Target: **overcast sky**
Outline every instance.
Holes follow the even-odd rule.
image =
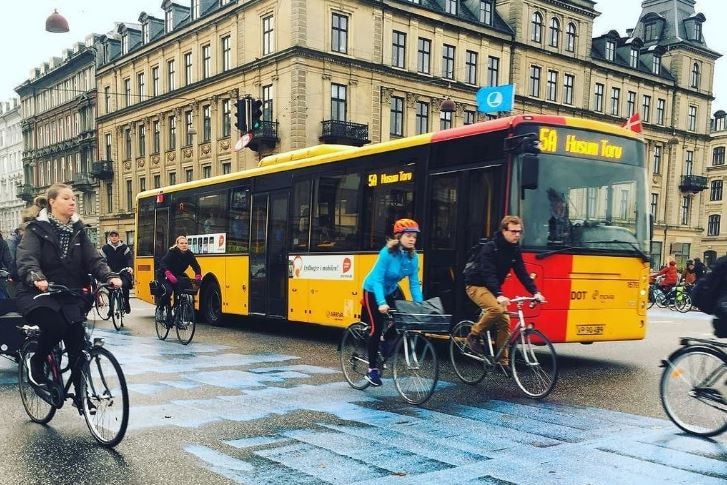
[[[105,33],[112,29],[115,22],[137,23],[139,14],[143,11],[158,18],[163,18],[161,7],[162,0],[23,0],[12,3],[12,15],[8,10],[0,36],[0,101],[15,96],[14,89],[28,79],[30,70],[39,66],[53,56],[61,56],[65,48],[71,48],[75,42],[82,42],[89,33]],[[640,0],[599,0],[595,8],[603,14],[596,19],[593,35],[597,36],[615,28],[624,36],[626,29],[634,27],[641,13]],[[720,19],[727,19],[727,0],[697,0],[695,9],[706,16],[704,32],[707,45],[712,49],[727,55],[727,33],[719,34]],[[717,99],[713,105],[712,112],[718,109],[727,109],[727,59],[721,57],[717,62],[715,85],[715,95]],[[69,22],[70,32],[63,34],[52,34],[44,31],[44,21],[55,7]],[[176,0],[182,4],[189,4],[189,0]]]

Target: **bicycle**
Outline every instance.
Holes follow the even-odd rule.
[[[717,435],[727,431],[727,343],[709,339],[684,337],[679,341],[682,346],[661,362],[660,367],[664,368],[660,382],[660,399],[666,414],[677,427],[690,434],[708,437]]]
[[[393,327],[397,336],[386,342],[392,353],[382,352],[380,344],[379,358],[381,373],[388,369],[388,361],[391,361],[393,378],[397,391],[406,402],[417,405],[423,404],[430,398],[436,387],[439,376],[439,367],[438,358],[433,345],[425,334],[445,334],[449,331],[451,315],[443,314],[411,314],[392,311],[388,316],[388,321],[381,335],[385,335]],[[339,345],[339,357],[344,377],[351,387],[358,390],[366,389],[371,383],[365,378],[368,368],[368,344],[370,325],[363,322],[357,322],[350,325],[344,332]]]
[[[69,392],[72,380],[70,376],[65,382],[63,375],[72,370],[67,353],[61,344],[57,345],[48,356],[45,365],[47,383],[40,386],[33,384],[29,378],[30,357],[34,354],[37,347],[37,339],[41,332],[39,326],[26,324],[18,328],[26,337],[19,351],[19,390],[22,402],[26,412],[32,421],[41,424],[47,424],[63,406],[66,400],[70,398],[76,402],[91,434],[97,442],[108,447],[113,447],[120,443],[127,430],[129,415],[129,397],[125,377],[119,363],[113,354],[105,348],[103,338],[91,338],[87,330],[82,356],[83,360],[77,364],[81,377],[77,391],[83,397],[78,397]],[[48,291],[37,296],[68,295],[86,297],[88,296],[62,285],[50,284]]]
[[[556,384],[558,376],[557,356],[551,341],[531,324],[526,325],[522,306],[528,302],[531,308],[541,302],[533,297],[516,297],[509,300],[517,306],[517,312],[510,312],[511,316],[517,317],[518,322],[505,346],[495,351],[492,332],[488,329],[485,335],[485,354],[475,353],[467,344],[466,340],[474,323],[470,320],[459,321],[452,329],[450,343],[450,360],[458,377],[467,384],[474,385],[482,381],[486,374],[497,369],[499,360],[507,348],[509,352],[510,371],[500,366],[506,374],[510,374],[521,391],[529,398],[542,399],[551,393]]]
[[[119,331],[124,326],[123,319],[126,313],[126,306],[127,304],[125,300],[122,288],[117,288],[113,287],[107,289],[109,314],[116,330]],[[120,278],[125,273],[129,272],[130,268],[123,268],[119,273]],[[126,281],[126,279],[122,277],[122,281]]]
[[[157,296],[157,304],[155,308],[155,328],[158,339],[162,340],[166,339],[171,328],[176,328],[176,332],[178,339],[182,344],[187,345],[192,339],[195,333],[196,326],[194,308],[194,296],[199,289],[199,285],[196,281],[189,278],[179,278],[177,286],[179,290],[176,293],[175,301],[173,306],[165,305],[160,304],[163,295]]]
[[[649,303],[648,308],[650,308],[655,304],[661,308],[667,308],[676,310],[682,313],[688,312],[692,307],[692,301],[689,288],[684,285],[676,285],[665,292],[657,284],[651,284],[649,291]]]

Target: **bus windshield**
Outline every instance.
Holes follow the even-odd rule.
[[[559,252],[603,252],[634,253],[645,257],[648,250],[648,220],[646,216],[645,171],[641,163],[621,163],[610,160],[589,159],[558,154],[542,153],[538,155],[538,175],[536,188],[518,189],[519,201],[526,229],[521,241],[524,248],[552,250]],[[630,142],[637,146],[637,141]]]

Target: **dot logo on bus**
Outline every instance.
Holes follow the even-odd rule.
[[[571,291],[570,298],[572,300],[582,300],[586,299],[587,295],[587,291]]]
[[[346,273],[351,269],[352,263],[350,258],[347,257],[343,259],[342,268],[342,272],[345,273]]]

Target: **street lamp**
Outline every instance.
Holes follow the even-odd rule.
[[[456,111],[456,106],[455,102],[448,97],[444,99],[440,107],[440,111],[444,113],[452,113]]]
[[[45,30],[52,33],[64,33],[69,31],[69,26],[67,20],[54,9],[54,11],[46,20],[45,26]]]

